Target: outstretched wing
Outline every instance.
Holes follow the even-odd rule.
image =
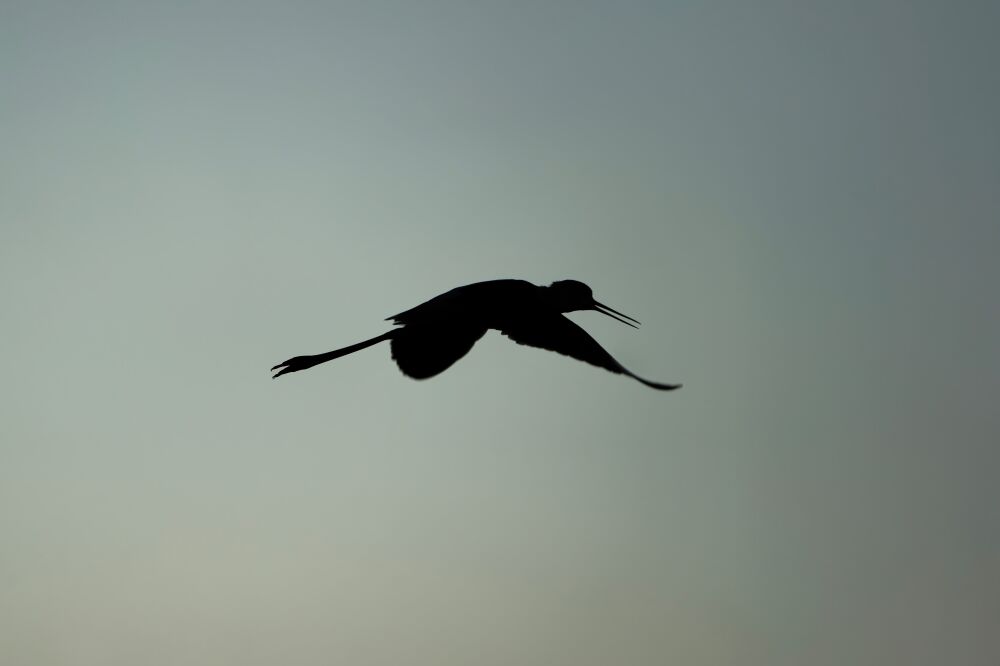
[[[406,376],[416,379],[425,379],[438,374],[448,368],[467,353],[475,343],[486,331],[486,327],[447,325],[443,326],[411,325],[394,331],[391,341],[391,354],[398,367]]]
[[[649,381],[629,371],[616,360],[592,338],[589,334],[576,324],[562,315],[553,313],[531,318],[531,320],[517,323],[501,329],[502,333],[517,343],[553,351],[596,366],[617,374],[624,374],[658,390],[673,390],[679,388],[681,384],[666,384]]]

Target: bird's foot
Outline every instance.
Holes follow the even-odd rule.
[[[271,378],[276,378],[288,373],[306,369],[315,365],[314,357],[310,356],[299,356],[290,359],[271,368],[272,371],[278,370]]]

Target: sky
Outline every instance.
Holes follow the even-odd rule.
[[[959,1],[395,2],[24,2],[0,1],[0,295],[4,365],[0,399],[0,662],[25,666],[294,664],[419,665],[992,665],[1000,662],[1000,416],[1000,311],[997,307],[1000,159],[997,3]],[[384,345],[272,382],[267,368],[293,355],[323,352],[383,333],[384,318],[458,285],[497,278],[586,281],[601,301],[644,322],[638,331],[591,312],[570,315],[627,367],[652,380],[685,384],[672,394],[489,333],[466,358],[435,379],[414,382],[397,372]]]

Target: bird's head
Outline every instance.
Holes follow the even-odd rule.
[[[594,299],[592,289],[584,283],[574,280],[561,280],[552,283],[548,288],[548,294],[556,308],[561,312],[569,312],[583,310],[595,310],[633,327],[640,322],[634,319],[598,302]]]

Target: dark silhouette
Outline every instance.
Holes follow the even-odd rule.
[[[561,313],[582,310],[595,310],[633,327],[638,321],[595,301],[590,287],[576,280],[557,281],[544,288],[522,280],[505,279],[477,283],[455,288],[411,309],[388,318],[393,324],[401,327],[365,341],[323,354],[295,357],[271,368],[278,371],[273,377],[302,370],[355,352],[386,340],[390,341],[391,355],[402,372],[411,378],[424,379],[439,374],[467,353],[489,328],[496,329],[517,343],[554,351],[619,374],[624,374],[658,390],[675,390],[681,385],[651,382],[628,371],[582,329]]]

